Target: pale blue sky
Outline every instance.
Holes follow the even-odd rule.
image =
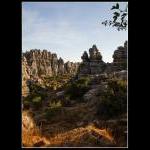
[[[46,49],[52,52],[57,53],[58,57],[62,57],[66,61],[81,61],[81,56],[84,50],[88,51],[90,47],[94,44],[96,44],[102,55],[105,62],[112,62],[112,56],[115,49],[119,46],[123,45],[125,40],[128,40],[128,31],[121,31],[119,32],[114,28],[102,26],[101,22],[112,17],[112,12],[110,9],[115,2],[23,2],[22,5],[22,51],[24,52],[31,49],[42,49],[40,50]],[[120,2],[121,7],[127,6],[125,2]]]

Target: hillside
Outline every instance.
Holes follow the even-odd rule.
[[[22,73],[22,114],[22,142],[24,147],[127,147],[127,63],[127,42],[125,42],[124,46],[121,46],[115,51],[113,56],[114,60],[112,63],[105,63],[102,59],[102,55],[94,44],[89,50],[89,54],[85,51],[81,57],[83,61],[80,63],[70,63],[70,69],[68,66],[68,62],[64,64],[62,59],[56,59],[56,54],[54,55],[46,51],[31,51],[23,54]]]

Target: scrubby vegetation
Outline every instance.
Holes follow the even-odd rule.
[[[123,113],[127,112],[127,82],[123,80],[113,79],[108,81],[108,89],[100,98],[97,113],[98,114],[100,118],[107,119],[118,116],[119,115]]]
[[[65,94],[68,100],[69,99],[75,99],[79,101],[81,100],[83,95],[88,91],[90,87],[89,88],[90,78],[86,77],[82,77],[84,78],[80,78],[80,79],[73,82],[69,84],[68,83],[67,89],[65,93]]]
[[[41,96],[33,95],[29,95],[29,96],[25,98],[23,102],[24,108],[24,109],[28,109],[32,107],[33,108],[38,109],[42,106],[42,102],[43,100]]]
[[[61,112],[61,107],[55,107],[51,108],[50,106],[50,108],[46,110],[45,115],[45,116],[47,120],[51,120],[51,118],[55,116],[60,114]]]
[[[38,138],[44,141],[43,137],[48,137],[49,141],[48,146],[74,146],[78,145],[81,146],[85,146],[85,143],[90,146],[113,146],[118,142],[117,144],[122,143],[119,145],[125,145],[126,140],[124,135],[125,125],[121,125],[116,121],[115,125],[110,126],[109,120],[114,119],[118,119],[118,115],[119,116],[127,112],[127,81],[116,78],[109,79],[105,78],[103,80],[99,80],[99,77],[94,78],[89,76],[86,76],[78,78],[77,76],[73,78],[66,75],[64,76],[57,76],[44,78],[45,86],[35,83],[30,85],[30,94],[23,101],[24,107],[24,111],[28,110],[33,113],[33,119],[35,120],[36,126],[40,128],[40,133],[37,133]],[[102,82],[107,82],[107,90],[102,91],[104,92],[99,92],[88,102],[84,99],[84,95],[93,89],[91,85],[99,84]],[[25,147],[26,146],[31,145],[33,146],[45,144],[40,141],[38,142],[33,140],[35,135],[30,135],[24,130],[23,137]],[[99,123],[94,124],[92,120],[98,120]],[[30,139],[30,143],[28,145],[27,135]],[[60,93],[60,96],[57,96],[57,93]],[[118,132],[120,136],[118,138]],[[124,124],[127,122],[123,122]],[[108,128],[108,130],[104,130]],[[101,139],[98,137],[102,137]]]
[[[53,90],[62,89],[68,82],[72,77],[71,75],[65,74],[63,75],[59,76],[61,75],[49,77],[44,77],[43,80],[44,83],[43,83],[45,87],[50,89]]]

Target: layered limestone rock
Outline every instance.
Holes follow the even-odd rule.
[[[53,69],[52,71],[52,62],[55,63],[55,57],[58,56],[53,54],[53,55],[49,52],[48,52],[45,50],[42,51],[38,50],[34,49],[36,50],[32,50],[27,52],[23,54],[24,56],[25,58],[26,56],[28,66],[30,69],[31,70],[30,75],[31,78],[37,78],[43,75],[47,75],[52,76],[52,73],[55,73]],[[54,67],[54,64],[53,65]]]
[[[113,70],[113,64],[111,63],[106,63],[105,73],[111,73]]]
[[[27,66],[27,61],[25,57],[22,57],[22,95],[23,97],[27,96],[29,92],[29,88],[28,87],[27,82],[30,78],[29,74],[30,74],[29,70],[30,71],[28,67]]]
[[[65,73],[74,74],[76,74],[78,70],[78,68],[80,64],[78,63],[74,63],[69,61],[64,64],[65,69]]]
[[[118,49],[114,51],[113,58],[113,69],[114,71],[127,70],[127,40],[124,44],[124,46],[120,46],[117,48]]]
[[[40,51],[42,50],[35,49],[33,50],[28,51],[24,53],[23,52],[22,61],[22,96],[24,97],[28,95],[29,91],[28,85],[32,82],[37,82],[40,84],[42,84],[42,78],[45,77],[49,76],[54,76],[66,74],[76,74],[76,73],[78,69],[79,63],[73,63],[68,61],[65,64],[62,58],[57,59],[57,54],[49,52],[46,50]]]
[[[89,57],[88,54],[85,50],[81,58],[83,61],[81,65],[80,66],[80,74],[99,74],[103,72],[105,68],[106,65],[105,64],[103,60],[102,61],[102,56],[98,49],[97,49],[96,45],[93,45],[92,48],[89,49]]]
[[[61,58],[58,59],[57,56],[57,54],[49,52],[46,50],[41,51],[36,49],[35,50],[31,50],[27,52],[24,53],[23,56],[26,60],[26,64],[30,71],[28,74],[30,77],[31,78],[35,79],[38,78],[45,76],[49,76],[60,75],[66,73],[72,73],[76,72],[78,67],[78,63],[74,63],[70,62],[64,63],[63,59]]]
[[[69,62],[64,63],[63,59],[61,58],[58,59],[57,54],[49,52],[46,50],[41,51],[41,50],[36,49],[25,52],[22,57],[22,94],[25,95],[29,92],[28,85],[29,81],[37,81],[38,83],[42,83],[42,79],[43,77],[60,75],[67,74],[74,74],[78,73],[79,76],[86,75],[96,75],[104,73],[109,73],[123,70],[127,70],[127,41],[126,41],[123,46],[118,47],[114,52],[113,57],[113,62],[111,63],[106,63],[102,60],[102,56],[98,48],[94,44],[89,50],[89,55],[85,50],[81,57],[82,61],[82,63],[74,63],[67,61]]]
[[[85,50],[81,58],[82,60],[82,62],[79,69],[79,75],[94,75],[104,73],[104,72],[107,73],[115,72],[116,71],[127,70],[127,40],[124,44],[124,46],[120,46],[114,51],[113,58],[113,62],[111,63],[106,63],[102,60],[102,56],[98,49],[97,49],[96,45],[93,45],[92,48],[89,49],[89,55]]]
[[[59,58],[58,63],[58,74],[60,74],[60,75],[65,73],[64,62],[62,58]]]

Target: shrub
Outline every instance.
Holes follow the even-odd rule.
[[[33,103],[37,103],[41,102],[41,97],[38,96],[38,97],[33,98],[32,101]]]
[[[56,102],[56,100],[54,101],[49,103],[49,106],[47,110],[46,108],[45,116],[47,120],[53,119],[51,118],[55,116],[59,113],[60,115],[62,106],[61,101],[57,100]]]
[[[103,119],[108,119],[112,117],[115,117],[127,111],[127,86],[126,81],[113,79],[108,82],[108,88],[107,92],[104,93],[102,97],[101,95],[101,99],[98,105],[98,107],[97,114]]]
[[[87,78],[83,77],[85,78],[80,78],[80,79],[74,82],[69,84],[65,93],[65,95],[71,99],[81,98],[89,89],[89,87],[90,79],[86,77]]]
[[[40,96],[36,96],[38,97],[34,97],[32,100],[32,106],[37,109],[39,109],[40,108],[42,104],[42,100]]]
[[[23,103],[23,108],[25,109],[29,109],[30,107],[30,102],[26,100],[24,100]]]
[[[37,92],[41,90],[41,88],[38,84],[34,83],[33,83],[29,85],[30,93],[39,93]]]
[[[62,106],[61,101],[56,101],[58,102],[53,101],[55,102],[51,102],[49,103],[49,107],[53,108],[57,108]]]
[[[65,99],[63,100],[62,101],[62,105],[66,107],[70,106],[71,104],[70,95],[65,95]]]
[[[55,107],[51,108],[50,106],[50,108],[46,110],[45,114],[45,118],[48,120],[49,120],[53,117],[56,116],[56,115],[61,113],[61,107]]]

